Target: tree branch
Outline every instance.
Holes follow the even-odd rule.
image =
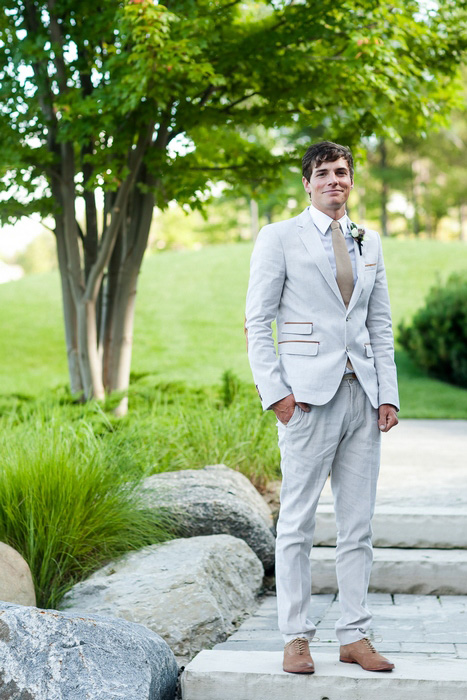
[[[32,63],[33,69],[39,88],[37,92],[39,105],[48,124],[48,136],[47,141],[50,152],[56,152],[55,143],[55,138],[57,126],[57,119],[53,109],[53,97],[50,80],[46,68],[47,64],[43,64],[38,61]],[[33,1],[29,0],[25,0],[25,20],[27,31],[34,36],[39,33],[39,23],[36,7]],[[44,87],[45,97],[40,88],[41,83]]]
[[[78,222],[76,222],[77,230],[79,236],[84,246],[86,242],[84,234],[82,229]]]
[[[50,19],[50,31],[51,43],[60,48],[60,53],[54,48],[54,63],[56,68],[60,90],[63,92],[67,92],[67,86],[66,65],[63,56],[63,40],[61,28],[54,13],[55,7],[55,0],[48,0],[48,7]]]
[[[87,299],[95,301],[98,294],[104,271],[109,262],[116,239],[126,207],[127,200],[132,187],[133,187],[150,139],[154,130],[154,122],[152,122],[144,134],[140,136],[136,148],[132,149],[129,155],[129,165],[130,173],[119,189],[116,199],[111,211],[111,220],[107,228],[102,234],[101,245],[96,261],[90,271],[86,287],[85,296]]]
[[[187,167],[186,170],[189,171],[213,171],[236,170],[249,169],[252,167],[248,162],[244,164],[238,165],[212,166],[203,166]]]
[[[162,149],[166,148],[167,144],[172,139],[169,139],[169,128],[171,116],[171,111],[174,103],[173,99],[169,104],[167,108],[161,116],[161,119],[157,133],[157,136],[153,144],[153,148],[158,149]]]
[[[233,107],[250,98],[256,95],[261,94],[257,91],[255,91],[238,99],[221,109],[220,112],[224,112],[228,111]]]
[[[208,101],[214,92],[220,90],[218,89],[223,89],[222,86],[217,86],[209,85],[207,89],[204,92],[200,100],[196,105],[198,108],[202,108]]]

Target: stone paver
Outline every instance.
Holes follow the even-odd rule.
[[[429,595],[459,594],[463,595],[467,594],[467,548],[462,550],[383,548],[375,548],[370,584],[370,591],[391,593],[395,591],[402,593],[419,593]],[[337,592],[337,583],[335,565],[335,548],[327,547],[314,547],[311,552],[312,568],[312,589],[314,593],[324,593]]]
[[[401,505],[402,499],[399,500],[399,505],[381,505],[379,496],[372,523],[374,547],[394,548],[455,549],[467,549],[467,505],[438,507],[432,503],[421,506],[414,505],[413,501],[406,505]],[[336,525],[333,505],[324,503],[318,506],[314,539],[315,546],[336,546]],[[432,499],[436,502],[436,494]]]
[[[404,594],[369,594],[369,605],[373,613],[372,635],[378,648],[382,653],[395,654],[401,653],[434,658],[439,656],[444,658],[467,659],[467,596],[424,596]],[[276,596],[268,596],[263,601],[256,614],[247,620],[226,642],[216,645],[215,650],[250,651],[282,651],[283,642],[277,628]],[[337,595],[313,595],[310,614],[317,624],[317,641],[312,643],[312,653],[335,649],[336,655],[338,644],[334,631],[334,625],[340,614]]]
[[[225,642],[208,651],[203,651],[188,665],[182,680],[183,700],[310,700],[441,700],[465,700],[467,693],[467,595],[413,595],[414,587],[405,588],[406,593],[390,594],[398,587],[393,587],[388,593],[369,593],[369,604],[374,616],[371,635],[378,649],[394,661],[397,668],[390,674],[368,673],[356,665],[339,663],[334,627],[340,613],[336,595],[327,593],[312,596],[311,614],[317,625],[317,638],[310,647],[316,664],[316,673],[311,676],[283,673],[282,668],[283,642],[277,628],[276,600],[273,595],[266,597],[253,617],[248,620]],[[382,461],[376,510],[381,512],[380,522],[375,520],[375,535],[382,547],[415,547],[389,551],[375,550],[376,568],[378,557],[390,557],[386,575],[399,566],[403,570],[406,565],[400,563],[404,552],[410,551],[412,574],[422,586],[419,592],[440,586],[432,578],[428,564],[438,556],[430,547],[439,549],[439,565],[436,571],[439,581],[453,592],[452,579],[458,569],[464,567],[467,539],[467,421],[402,420],[398,427],[382,438]],[[323,516],[322,544],[331,544],[333,540],[332,496],[328,481],[320,503]],[[277,494],[271,490],[271,502],[277,506]],[[463,571],[461,578],[467,582],[467,571]],[[321,568],[322,560],[313,573]],[[405,540],[404,529],[409,532]]]
[[[429,505],[449,508],[467,506],[467,420],[422,420],[402,419],[399,425],[382,437],[382,448],[381,467],[378,485],[377,505],[413,506],[418,507]],[[323,493],[320,503],[332,503],[332,497],[328,482]]]
[[[372,700],[376,698],[383,700],[465,700],[467,693],[467,666],[463,660],[449,658],[440,654],[428,663],[422,655],[401,654],[397,660],[397,667],[390,673],[368,673],[355,664],[340,663],[333,652],[315,653],[316,673],[312,675],[289,674],[282,671],[282,653],[259,651],[213,651],[202,651],[186,668],[182,678],[182,693],[184,700]]]

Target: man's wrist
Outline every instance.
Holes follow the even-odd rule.
[[[395,405],[390,403],[383,403],[379,404],[379,408],[381,408],[383,406],[389,406],[395,410],[397,412],[399,412],[400,409]]]

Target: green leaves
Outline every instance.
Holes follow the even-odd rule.
[[[166,5],[147,0],[122,2],[101,0],[98,8],[91,0],[55,0],[53,14],[44,0],[7,1],[0,23],[0,136],[4,145],[4,169],[21,173],[26,167],[32,180],[40,173],[50,185],[54,170],[60,170],[60,143],[74,143],[76,181],[83,180],[82,171],[86,167],[86,188],[101,186],[115,189],[124,178],[131,148],[152,122],[155,128],[145,156],[146,176],[136,186],[155,188],[160,206],[173,198],[195,205],[209,181],[227,178],[241,183],[247,171],[262,170],[266,179],[271,157],[259,143],[252,158],[252,146],[244,136],[251,126],[320,128],[352,144],[373,133],[397,138],[408,131],[425,132],[455,101],[457,64],[465,48],[465,4],[442,0],[435,11],[421,11],[418,3],[396,0],[389,5],[371,0],[322,1],[293,4],[282,2],[233,3],[228,0],[176,1]],[[170,143],[183,135],[192,145],[190,155],[183,149],[173,150]],[[184,176],[184,168],[197,168],[198,176]],[[50,192],[44,188],[43,203],[50,202]]]

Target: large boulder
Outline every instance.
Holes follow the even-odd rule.
[[[160,545],[148,546],[102,568],[85,581],[76,584],[64,598],[63,607],[74,614],[93,612],[122,618],[143,624],[162,636],[178,656],[190,656],[225,639],[245,617],[257,608],[256,597],[262,584],[263,568],[260,561],[244,541],[225,535],[174,540]]]
[[[0,698],[15,700],[82,700],[86,698],[97,700],[174,700],[178,668],[173,654],[167,644],[156,634],[144,627],[121,620],[104,618],[99,616],[87,617],[5,603],[0,603]]]
[[[36,599],[34,586],[30,569],[27,563],[17,551],[8,545],[0,542],[0,600],[25,605],[36,605]]]
[[[242,474],[223,465],[215,465],[196,470],[185,470],[154,475],[145,479],[143,486],[143,496],[145,505],[167,510],[178,522],[183,536],[195,536],[219,534],[228,534],[244,540],[258,556],[267,572],[273,570],[275,553],[275,539],[272,531],[273,521],[269,507],[250,481]]]

